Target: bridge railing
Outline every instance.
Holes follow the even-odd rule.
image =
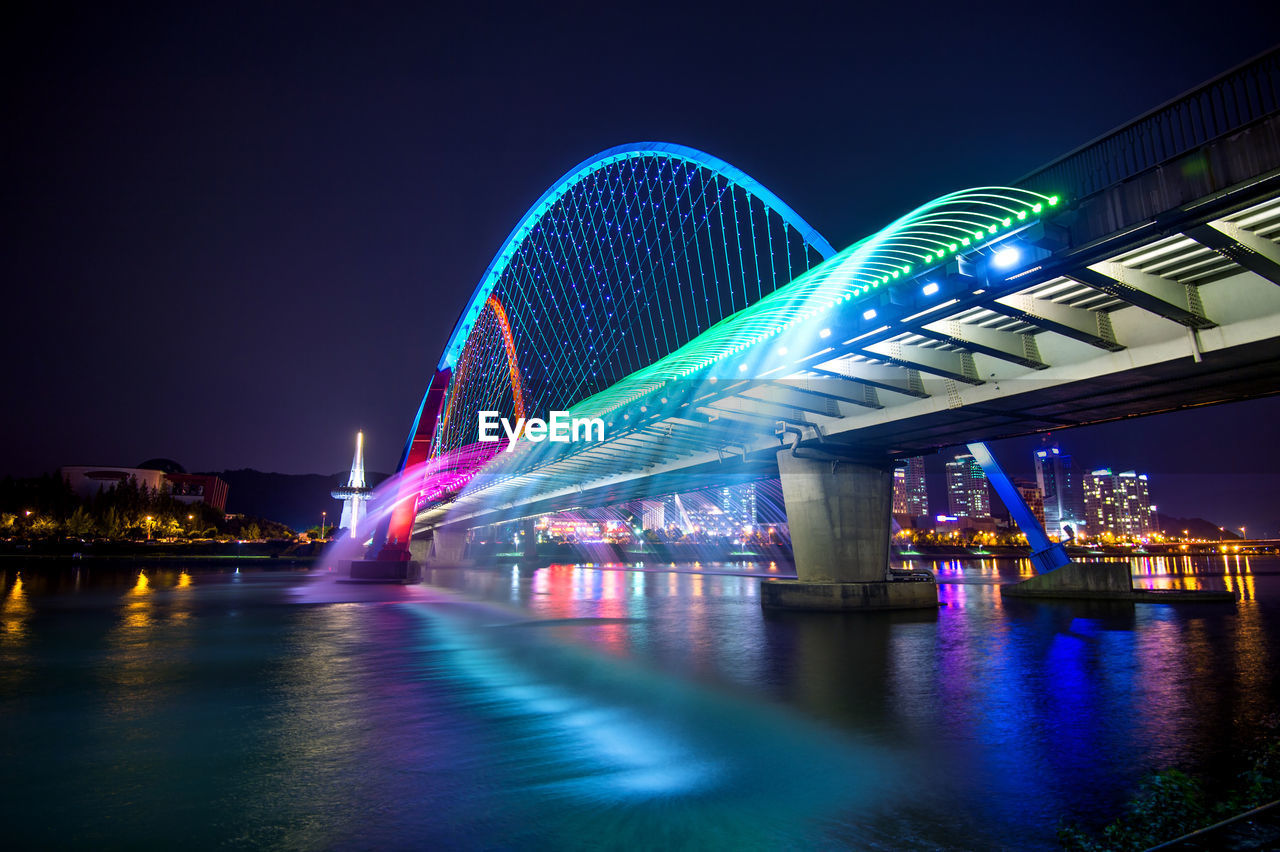
[[[1018,180],[1016,185],[1035,190],[1061,192],[1074,199],[1084,198],[1169,162],[1194,149],[1237,132],[1280,111],[1280,47],[1274,48],[1185,94],[1084,145]]]

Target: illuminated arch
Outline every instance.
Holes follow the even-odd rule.
[[[829,243],[779,198],[742,171],[704,152],[675,144],[648,142],[611,148],[579,164],[556,182],[528,209],[500,247],[473,292],[444,349],[438,368],[451,374],[444,410],[435,425],[431,454],[455,450],[476,438],[461,425],[474,426],[476,411],[498,409],[499,360],[503,360],[521,408],[499,413],[532,417],[567,408],[673,352],[707,330],[835,253]]]
[[[492,312],[498,325],[504,348],[515,416],[522,419],[526,416],[523,387],[514,338],[509,320],[504,307],[497,297],[491,294],[486,298],[485,309]],[[450,392],[439,428],[442,433],[447,429],[460,394]],[[466,373],[469,362],[463,359],[453,373],[451,388],[455,389],[466,381]]]
[[[775,212],[825,259],[836,254],[830,243],[781,199],[749,175],[725,161],[697,149],[673,143],[657,142],[639,142],[613,147],[585,160],[564,174],[529,208],[498,249],[463,311],[444,349],[437,369],[453,369],[471,329],[506,268],[511,262],[520,243],[535,229],[546,214],[572,187],[603,168],[627,160],[648,156],[688,162],[715,173],[760,199]]]

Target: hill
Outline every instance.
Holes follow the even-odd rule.
[[[336,524],[340,517],[341,503],[330,496],[333,489],[346,484],[349,472],[345,471],[329,475],[315,474],[287,474],[264,472],[250,469],[209,472],[228,482],[228,500],[226,509],[227,513],[240,513],[278,521],[296,530],[303,530],[320,525],[322,511],[328,513],[328,523]],[[365,475],[368,483],[375,487],[387,478],[386,474],[369,472]]]
[[[1190,538],[1212,541],[1217,540],[1235,540],[1241,538],[1239,531],[1229,528],[1223,529],[1212,522],[1199,517],[1189,518],[1168,517],[1161,515],[1159,519],[1159,524],[1163,535],[1182,538],[1184,529]]]

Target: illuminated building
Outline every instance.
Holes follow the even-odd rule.
[[[754,482],[721,488],[721,508],[724,514],[727,533],[732,534],[742,531],[745,527],[754,527],[757,523],[757,501]]]
[[[110,491],[131,480],[139,487],[154,492],[164,491],[165,474],[162,470],[154,469],[107,466],[79,466],[64,466],[59,469],[59,476],[69,484],[73,492],[83,499],[90,499],[100,491]]]
[[[666,528],[667,524],[665,500],[647,500],[642,502],[642,527],[647,530],[662,530]]]
[[[176,462],[166,459],[151,459],[135,467],[101,466],[64,466],[59,469],[59,475],[81,499],[91,499],[99,493],[114,490],[117,486],[131,481],[138,487],[152,492],[165,494],[184,504],[204,503],[225,513],[229,485],[219,477],[209,474],[189,474]]]
[[[1023,479],[1015,479],[1013,483],[1020,496],[1042,527],[1045,523],[1044,499],[1037,482]]]
[[[1119,538],[1139,539],[1148,536],[1154,528],[1148,476],[1131,470],[1116,474],[1108,467],[1089,472],[1084,481],[1085,519],[1089,533],[1095,536],[1109,533]]]
[[[164,478],[168,486],[170,495],[177,501],[188,504],[204,503],[221,512],[225,512],[228,490],[228,484],[219,477],[206,474],[166,473]]]
[[[907,514],[906,501],[906,470],[901,467],[895,467],[894,472],[894,484],[892,510],[894,514]]]
[[[978,520],[991,518],[991,503],[988,483],[980,465],[972,455],[961,455],[946,464],[947,489],[950,514],[960,519]]]
[[[923,457],[914,457],[906,460],[906,466],[894,468],[894,479],[893,512],[914,517],[926,516],[929,512]]]
[[[1062,453],[1057,445],[1037,450],[1035,454],[1036,479],[1043,499],[1044,524],[1046,532],[1050,537],[1069,538],[1064,529],[1070,527],[1073,532],[1083,526],[1085,511],[1079,472],[1073,467],[1071,455]]]

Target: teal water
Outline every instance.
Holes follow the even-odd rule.
[[[1108,819],[1144,773],[1173,765],[1229,779],[1240,753],[1280,703],[1272,673],[1280,645],[1280,559],[1252,558],[1135,562],[1143,585],[1231,588],[1243,596],[1236,606],[1002,602],[996,588],[1027,570],[1014,562],[937,563],[943,606],[937,612],[847,615],[763,613],[757,598],[759,565],[504,568],[434,571],[421,587],[350,586],[328,574],[200,572],[151,567],[55,567],[9,560],[0,565],[0,693],[3,841],[6,848],[202,849],[805,848],[1053,848],[1058,821]]]

